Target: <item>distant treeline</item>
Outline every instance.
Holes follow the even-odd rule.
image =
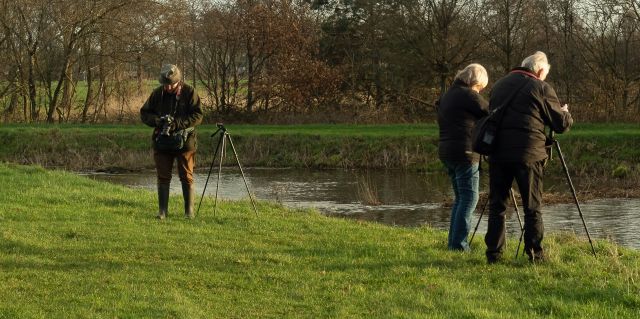
[[[125,122],[135,120],[135,113],[149,93],[149,80],[155,80],[162,63],[176,63],[183,69],[187,81],[201,91],[207,118],[257,122],[413,122],[433,118],[435,100],[446,89],[457,70],[474,61],[487,66],[491,83],[538,49],[548,54],[552,67],[549,80],[580,121],[640,119],[640,3],[630,0],[612,1],[590,0],[254,0],[16,0],[2,2],[0,13],[0,112],[1,122]]]

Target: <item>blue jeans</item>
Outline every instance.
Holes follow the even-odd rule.
[[[471,216],[477,204],[479,195],[479,163],[462,163],[443,161],[450,177],[455,197],[452,208],[448,238],[448,248],[451,250],[461,250],[466,251],[470,249],[467,238],[471,227]]]

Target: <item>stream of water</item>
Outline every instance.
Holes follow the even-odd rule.
[[[373,221],[393,225],[410,227],[428,225],[447,231],[450,211],[446,204],[453,197],[447,174],[408,172],[397,170],[364,171],[350,170],[270,169],[245,169],[245,175],[251,190],[257,199],[276,201],[290,207],[315,208],[324,214],[337,217]],[[607,238],[625,246],[640,249],[640,199],[605,199],[580,202],[584,218],[593,238]],[[586,237],[583,225],[575,204],[555,204],[542,207],[546,232],[571,231]],[[83,174],[92,178],[139,188],[155,190],[156,186],[155,172],[117,174],[89,173]],[[220,181],[219,198],[230,199],[249,198],[238,168],[223,168]],[[201,194],[207,177],[207,171],[199,171],[194,175],[198,199]],[[519,235],[518,220],[512,212],[508,214],[507,228],[511,234]],[[207,194],[215,195],[217,171],[213,172],[207,185]],[[562,179],[545,178],[545,185],[559,189],[564,186]],[[180,193],[180,183],[175,173],[171,188],[173,193]],[[486,214],[478,229],[478,235],[486,232]],[[473,217],[474,227],[479,215]]]

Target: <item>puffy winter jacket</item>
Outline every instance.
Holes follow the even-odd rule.
[[[497,144],[494,152],[490,157],[490,162],[510,162],[531,163],[543,160],[548,156],[545,147],[547,136],[545,132],[545,126],[549,126],[555,133],[562,133],[568,130],[574,121],[569,113],[562,110],[559,100],[553,88],[547,83],[539,79],[531,70],[524,68],[516,68],[495,83],[492,90],[489,103],[491,109],[501,106],[510,96],[515,89],[521,88],[507,107],[497,137]]]
[[[461,81],[455,81],[449,89],[438,102],[439,145],[439,159],[453,162],[479,162],[479,155],[473,152],[471,146],[471,135],[476,121],[480,118],[488,113],[488,103],[484,98]]]

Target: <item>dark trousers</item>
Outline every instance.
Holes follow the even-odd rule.
[[[178,174],[182,185],[193,185],[193,172],[195,164],[195,150],[181,153],[159,152],[154,149],[154,159],[156,167],[157,177],[157,184],[170,184],[172,176],[172,171],[174,162],[177,162]]]
[[[544,233],[544,227],[541,212],[543,184],[543,161],[529,164],[521,163],[490,163],[489,171],[490,181],[490,199],[488,227],[485,237],[485,242],[487,246],[486,254],[488,261],[496,260],[501,257],[505,243],[505,215],[507,203],[510,199],[509,191],[515,178],[522,200],[522,205],[524,209],[524,239],[525,249],[530,258],[539,258],[543,256],[542,242]]]

